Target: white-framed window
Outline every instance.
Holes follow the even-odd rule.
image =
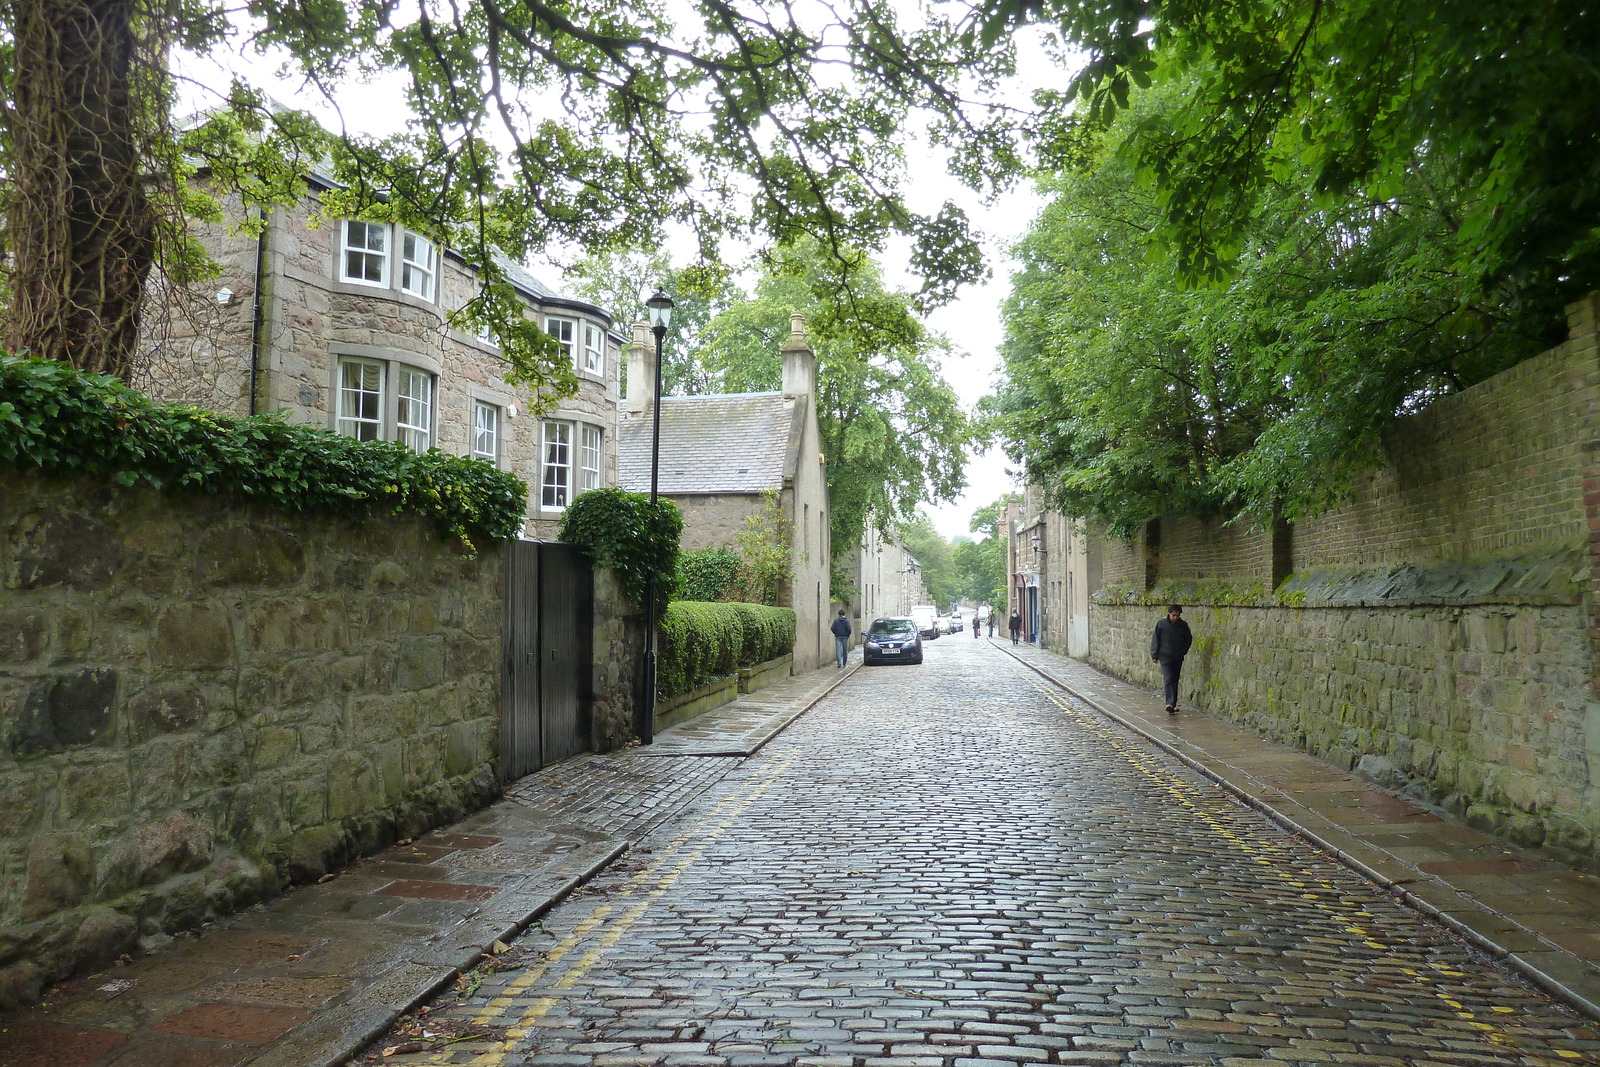
[[[426,451],[432,443],[433,379],[429,373],[412,368],[401,368],[398,374],[398,399],[396,415],[396,439],[417,452]]]
[[[602,431],[598,425],[560,420],[547,420],[542,425],[541,469],[539,473],[542,507],[549,509],[565,508],[578,494],[601,487]]]
[[[584,340],[582,370],[587,373],[603,377],[605,372],[605,332],[595,324],[584,322],[583,329]]]
[[[362,440],[397,440],[420,452],[428,449],[434,441],[433,429],[435,384],[433,375],[428,371],[379,359],[340,356],[337,366],[337,406],[335,425],[336,432]]]
[[[501,409],[497,406],[481,401],[473,401],[473,433],[472,456],[494,463],[498,461]]]
[[[382,439],[386,364],[376,361],[352,359],[342,359],[339,363],[337,429],[339,433],[365,441]]]
[[[402,253],[401,289],[427,300],[433,299],[437,271],[437,249],[431,240],[414,233],[404,230],[401,241]]]
[[[387,287],[389,283],[388,239],[390,228],[388,224],[345,220],[342,229],[341,280],[360,284]]]
[[[564,355],[570,360],[576,360],[576,340],[578,325],[577,320],[564,318],[546,317],[544,331],[559,344]]]
[[[565,508],[570,502],[572,495],[572,423],[552,420],[543,422],[542,439],[541,503],[544,508]]]
[[[601,488],[601,431],[599,427],[587,424],[580,424],[579,448],[577,480],[574,496],[592,489]]]

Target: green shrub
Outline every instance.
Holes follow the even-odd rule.
[[[665,698],[687,692],[708,682],[793,651],[797,619],[792,609],[740,603],[713,603],[681,601],[669,605],[662,619],[657,663],[658,697]]]
[[[322,429],[287,424],[280,413],[239,418],[189,405],[158,403],[109,376],[84,373],[60,362],[0,355],[0,461],[17,469],[35,468],[57,476],[98,473],[123,486],[142,484],[170,491],[193,491],[242,497],[288,511],[316,511],[362,519],[377,509],[421,514],[473,550],[473,536],[502,540],[516,537],[524,518],[526,486],[520,479],[485,462],[432,450],[420,454],[396,442],[362,442]]]
[[[558,539],[578,546],[594,566],[613,569],[630,599],[642,609],[646,607],[651,575],[659,576],[656,598],[656,618],[663,618],[668,601],[676,588],[683,519],[674,502],[659,498],[652,516],[648,496],[613,488],[587,491],[573,500],[564,513]]]
[[[741,600],[747,581],[747,568],[739,555],[724,546],[682,554],[679,559],[679,599],[686,601],[713,602]]]

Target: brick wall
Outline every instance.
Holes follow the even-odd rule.
[[[41,480],[0,472],[0,791],[21,803],[0,804],[0,1001],[26,1000],[76,967],[101,965],[143,936],[192,926],[394,841],[459,817],[494,797],[504,605],[502,566],[496,553],[465,559],[419,522],[386,516],[361,525],[247,508],[199,496],[175,502],[153,491]]]

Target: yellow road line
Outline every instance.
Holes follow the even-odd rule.
[[[1365,947],[1388,952],[1393,946],[1354,921],[1375,918],[1366,911],[1348,913],[1333,902],[1340,900],[1340,890],[1327,879],[1308,881],[1305,875],[1287,872],[1263,851],[1292,861],[1291,852],[1274,843],[1264,842],[1260,848],[1245,843],[1241,836],[1197,802],[1199,797],[1212,795],[1170,772],[1155,753],[1100,716],[1087,714],[1032,674],[1022,674],[1036,690],[1075,721],[1102,740],[1135,768],[1198,818],[1217,835],[1267,869],[1288,888],[1300,890],[1299,896],[1344,925],[1347,931],[1362,938]],[[1492,1023],[1480,1021],[1475,1013],[1437,986],[1438,979],[1466,977],[1464,973],[1443,963],[1431,964],[1432,975],[1399,965],[1398,969],[1447,1006],[1491,1044],[1530,1055],[1509,1033]],[[1554,1048],[1554,1054],[1564,1060],[1583,1059],[1582,1054]],[[1499,1014],[1515,1014],[1515,1008],[1494,1005],[1490,1010]],[[1401,962],[1392,958],[1386,962],[1397,965]]]

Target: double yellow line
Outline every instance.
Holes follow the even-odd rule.
[[[536,963],[491,998],[471,1019],[474,1026],[506,1026],[503,1038],[494,1041],[467,1062],[474,1067],[501,1067],[562,997],[547,994],[522,1004],[522,998],[579,948],[587,945],[552,987],[561,994],[580,984],[602,958],[646,913],[655,899],[666,893],[683,874],[701,860],[707,850],[739,820],[747,808],[773,787],[796,757],[791,754],[739,792],[724,799],[661,850],[659,856],[610,895],[620,903],[599,903]],[[419,1061],[440,1066],[454,1062],[447,1058]]]
[[[1213,832],[1302,899],[1339,923],[1347,933],[1360,938],[1366,947],[1383,952],[1391,951],[1395,943],[1409,940],[1403,937],[1386,940],[1371,929],[1377,917],[1366,911],[1348,911],[1337,904],[1343,894],[1327,879],[1309,879],[1280,865],[1279,861],[1292,862],[1291,854],[1277,845],[1249,843],[1223,820],[1201,805],[1200,798],[1215,795],[1178,777],[1150,750],[1098,715],[1087,713],[1068,700],[1063,694],[1028,673],[1027,680],[1045,698],[1102,741]],[[1432,963],[1428,972],[1409,966],[1407,961],[1391,956],[1375,961],[1401,973],[1451,1009],[1453,1013],[1488,1042],[1526,1056],[1531,1054],[1499,1025],[1485,1021],[1440,985],[1444,980],[1466,978],[1465,973],[1441,963]],[[1558,1060],[1579,1061],[1587,1057],[1572,1050],[1552,1049]],[[1496,1005],[1489,1009],[1497,1015],[1516,1015],[1513,1007]]]

